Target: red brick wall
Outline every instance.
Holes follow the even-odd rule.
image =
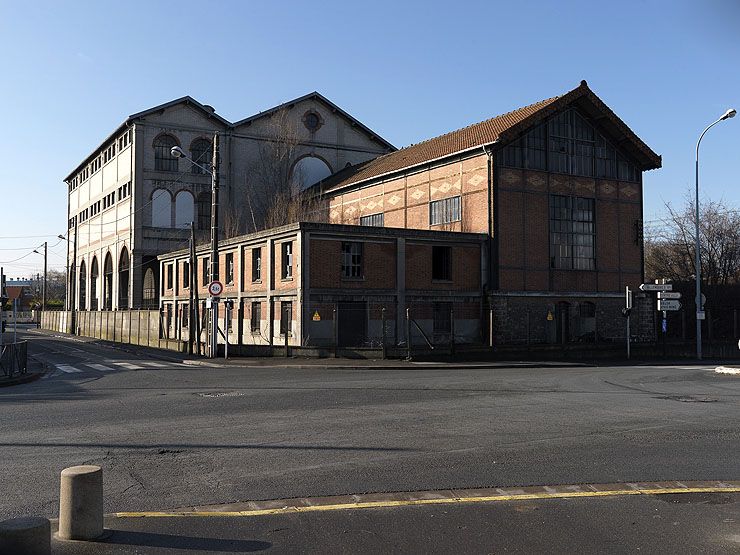
[[[642,268],[641,249],[635,233],[635,222],[640,221],[642,196],[640,184],[596,179],[507,168],[500,168],[498,183],[498,231],[500,272],[499,281],[501,290],[612,292],[621,291],[626,284],[639,286]],[[551,193],[595,199],[596,245],[596,271],[550,270],[549,198]]]
[[[315,288],[384,289],[394,289],[396,285],[396,248],[395,241],[386,243],[370,242],[363,242],[363,279],[346,279],[341,276],[341,240],[319,239],[311,239],[309,250],[310,256],[309,268],[310,273],[309,286]]]
[[[480,290],[480,249],[476,246],[452,246],[451,273],[452,281],[432,281],[432,244],[418,244],[407,242],[406,247],[406,290],[444,290],[467,291]]]

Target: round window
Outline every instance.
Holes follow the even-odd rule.
[[[314,132],[319,129],[322,123],[320,117],[317,113],[313,112],[307,112],[304,116],[303,121],[305,126],[309,131]]]

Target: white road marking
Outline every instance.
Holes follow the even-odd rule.
[[[131,370],[139,370],[144,368],[141,366],[130,363],[124,362],[113,362],[112,364]]]
[[[81,370],[76,368],[68,365],[56,365],[56,368],[61,371],[67,373],[79,373],[83,371]]]
[[[166,363],[145,361],[146,362],[141,362],[142,365],[149,367],[160,368],[164,368],[168,366]]]
[[[721,366],[715,368],[715,373],[734,375],[740,375],[740,368],[736,367],[727,367]]]
[[[115,371],[115,369],[101,364],[87,364],[87,366],[100,371]]]

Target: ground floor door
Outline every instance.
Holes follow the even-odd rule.
[[[338,346],[343,347],[359,347],[364,345],[367,340],[367,327],[368,323],[367,310],[367,303],[363,301],[357,302],[343,302],[338,304]]]

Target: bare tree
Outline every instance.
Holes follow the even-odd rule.
[[[235,215],[233,225],[240,230],[255,231],[301,221],[311,221],[322,220],[325,216],[323,207],[325,203],[320,199],[303,194],[301,188],[303,177],[295,167],[295,163],[300,153],[300,141],[295,120],[291,111],[287,109],[282,109],[269,116],[268,128],[263,132],[266,138],[258,142],[257,155],[254,162],[247,168],[247,179],[243,189],[238,193],[244,196],[248,214],[241,218]]]
[[[683,207],[675,208],[669,203],[665,203],[668,214],[659,230],[645,238],[645,270],[647,278],[668,278],[674,281],[691,281],[695,275],[695,203],[688,198]],[[703,281],[710,285],[720,285],[740,283],[740,212],[720,201],[703,201],[700,207],[701,272]]]

